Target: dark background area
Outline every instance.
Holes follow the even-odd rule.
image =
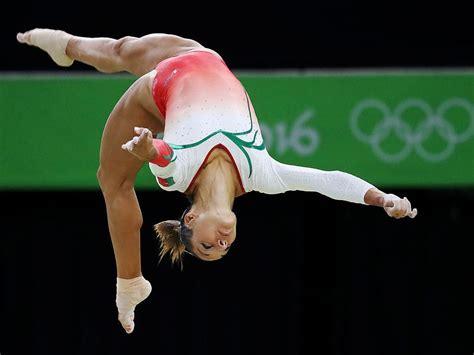
[[[3,207],[1,241],[0,353],[4,355],[23,354],[274,354],[368,354],[418,354],[461,355],[474,353],[472,238],[472,209],[474,194],[472,187],[443,189],[417,187],[396,190],[388,186],[380,188],[409,198],[420,213],[416,219],[392,220],[380,209],[331,200],[321,195],[295,192],[274,196],[252,193],[236,199],[235,210],[239,218],[238,241],[229,256],[218,263],[204,263],[187,257],[183,272],[165,262],[158,265],[158,245],[151,230],[154,223],[179,216],[187,204],[181,194],[139,191],[145,221],[142,238],[143,271],[154,287],[151,297],[137,308],[135,333],[126,336],[116,318],[115,297],[115,268],[102,197],[99,191],[1,191],[0,198]],[[474,64],[474,37],[472,33],[472,13],[461,2],[309,2],[263,3],[223,2],[216,4],[167,2],[117,4],[87,1],[56,4],[49,2],[15,2],[2,13],[0,70],[8,71],[82,71],[91,69],[78,63],[67,69],[55,67],[45,53],[16,43],[15,33],[36,27],[60,28],[77,35],[115,37],[160,32],[173,33],[193,38],[223,54],[231,69],[271,69],[472,68]]]
[[[407,0],[383,2],[338,0],[332,1],[245,2],[241,1],[212,3],[208,2],[178,2],[172,1],[148,2],[130,1],[123,5],[113,2],[87,1],[78,2],[20,1],[9,3],[12,9],[3,12],[3,20],[1,24],[2,53],[0,60],[0,68],[6,70],[65,70],[56,66],[40,51],[18,45],[15,40],[15,33],[36,27],[57,28],[79,35],[117,37],[128,35],[139,36],[155,32],[172,33],[195,39],[220,53],[232,69],[318,68],[433,67],[472,66],[474,62],[474,37],[472,33],[472,14],[466,1],[413,1]],[[76,63],[70,70],[89,70],[89,68]]]
[[[473,192],[452,190],[429,191],[404,189],[391,191],[410,198],[419,211],[417,219],[392,220],[379,208],[340,202],[315,194],[291,192],[280,195],[249,194],[238,198],[234,207],[239,219],[237,240],[230,254],[221,261],[210,263],[186,257],[183,271],[165,262],[158,264],[158,245],[152,230],[153,223],[180,215],[187,202],[180,194],[143,191],[138,194],[144,213],[142,236],[143,274],[151,281],[154,288],[150,297],[137,308],[135,332],[127,336],[116,319],[115,296],[115,269],[111,243],[108,236],[104,204],[100,193],[91,191],[61,192],[1,192],[0,197],[6,209],[2,214],[2,321],[0,327],[2,354],[315,354],[471,354],[473,349],[472,260],[473,243],[471,229]]]

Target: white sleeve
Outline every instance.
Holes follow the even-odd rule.
[[[279,162],[268,156],[267,165],[263,179],[259,179],[259,186],[254,190],[271,194],[282,193],[288,191],[300,191],[317,192],[336,200],[342,200],[355,203],[365,204],[364,199],[365,193],[374,186],[358,177],[341,171],[327,171],[311,168],[284,164]]]
[[[151,171],[156,177],[165,178],[171,176],[173,176],[176,171],[176,160],[170,162],[166,167],[162,167],[156,164],[150,162],[149,165]]]
[[[158,165],[150,162],[149,167],[151,171],[156,178],[157,182],[161,188],[167,191],[179,191],[184,192],[187,187],[186,182],[186,178],[185,169],[186,165],[183,161],[184,157],[177,155],[176,159],[174,159],[165,167],[161,167]]]

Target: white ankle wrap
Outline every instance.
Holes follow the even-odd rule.
[[[75,61],[66,55],[66,48],[69,41],[72,35],[60,30],[42,29],[33,29],[30,33],[28,44],[33,45],[47,52],[54,61],[54,62],[60,66],[71,66],[73,63]]]
[[[150,295],[152,288],[150,282],[146,280],[143,276],[140,276],[132,279],[125,279],[117,278],[117,288],[116,303],[118,310],[118,318],[127,333],[131,333],[134,328],[134,311],[136,306]]]

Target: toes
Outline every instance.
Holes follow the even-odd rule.
[[[134,328],[134,323],[133,321],[125,325],[124,323],[123,326],[123,327],[127,334],[129,334],[133,332]]]
[[[130,334],[134,329],[134,311],[123,316],[121,315],[119,315],[119,320],[122,325],[122,326],[127,333]]]
[[[29,45],[31,44],[31,31],[28,31],[24,33],[19,32],[18,34],[17,32],[17,38],[18,42],[23,43],[25,43]]]
[[[23,33],[17,33],[17,36],[16,37],[18,42],[22,43],[26,43],[25,34]]]

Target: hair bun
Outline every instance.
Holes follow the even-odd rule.
[[[157,224],[159,225],[163,224],[163,228],[164,228],[171,231],[172,230],[180,231],[179,230],[181,226],[181,225],[180,221],[176,220],[166,220],[168,221],[163,221]],[[156,232],[156,227],[155,230]]]

